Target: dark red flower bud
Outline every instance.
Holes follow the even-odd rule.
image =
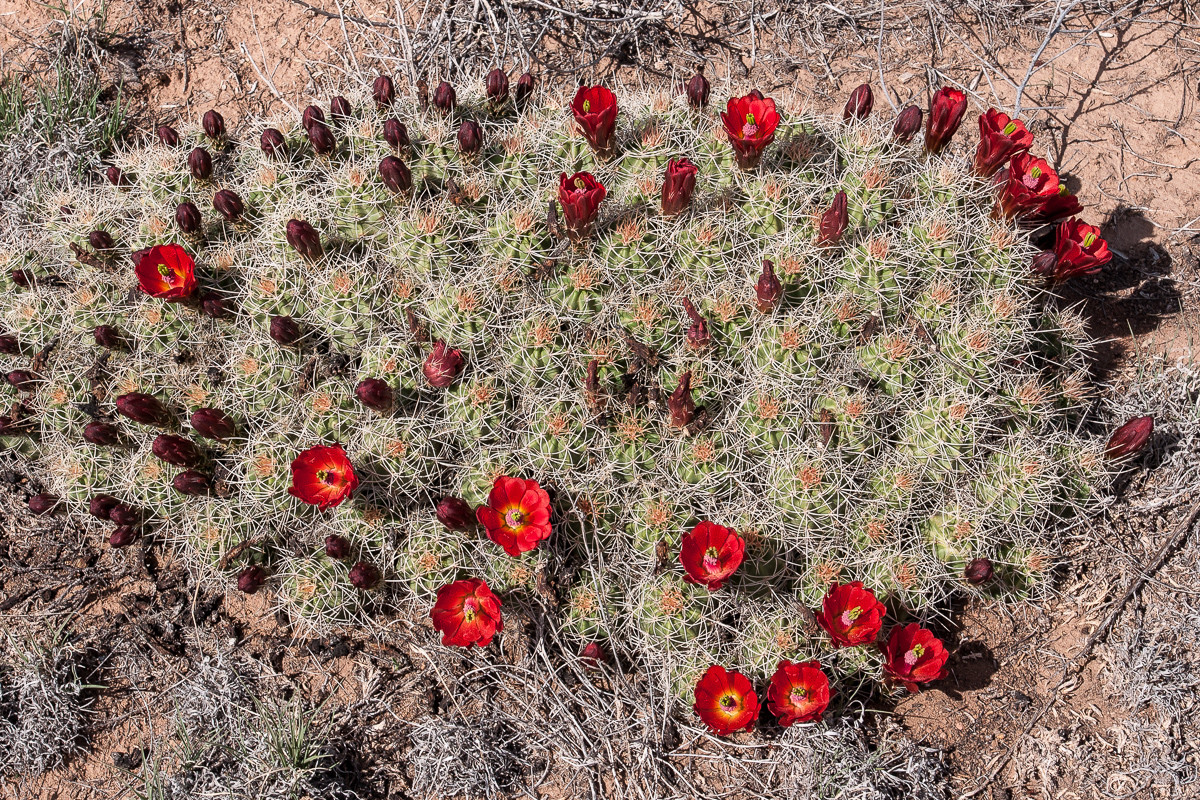
[[[963,92],[947,87],[943,87],[934,94],[926,127],[925,150],[930,153],[938,153],[947,145],[959,126],[967,106],[966,96]]]
[[[535,86],[535,80],[530,72],[525,72],[520,77],[517,82],[514,92],[514,101],[518,108],[523,108],[533,93]]]
[[[330,129],[322,122],[313,120],[308,128],[308,139],[315,152],[319,155],[328,155],[336,149],[337,145],[336,139]]]
[[[1153,416],[1144,416],[1131,419],[1122,425],[1115,431],[1106,444],[1104,452],[1105,457],[1111,460],[1118,460],[1131,457],[1144,448],[1153,434],[1154,424]]]
[[[212,175],[213,169],[213,165],[211,155],[203,148],[197,147],[190,152],[187,161],[189,170],[194,179],[201,180],[206,180]]]
[[[302,113],[302,127],[307,132],[314,121],[325,123],[325,116],[321,108],[315,105],[308,105]]]
[[[835,244],[840,241],[848,226],[849,221],[847,196],[844,191],[838,191],[829,209],[824,212],[820,220],[817,244]]]
[[[211,139],[218,139],[224,137],[226,132],[224,119],[220,113],[215,110],[208,110],[202,117],[202,126],[207,136]]]
[[[157,128],[157,135],[162,144],[171,147],[178,146],[180,141],[178,133],[173,127],[164,124]]]
[[[669,395],[667,403],[671,418],[670,425],[674,428],[683,428],[691,423],[695,414],[695,404],[691,395],[691,371],[689,370],[682,375],[676,389]]]
[[[37,376],[32,371],[26,370],[14,370],[7,373],[6,378],[9,384],[19,391],[29,392],[34,390],[38,382]]]
[[[101,230],[94,230],[88,234],[88,240],[93,249],[99,251],[112,249],[115,245],[114,241],[111,235],[105,231]]]
[[[342,96],[334,96],[330,102],[330,106],[331,116],[335,118],[346,119],[352,116],[352,108],[348,100]]]
[[[431,385],[438,388],[448,388],[465,364],[460,350],[449,349],[444,340],[438,339],[423,365],[423,373]]]
[[[115,166],[109,166],[105,172],[105,176],[111,185],[121,187],[128,186],[129,182],[120,169]]]
[[[670,159],[665,174],[662,192],[661,207],[664,216],[673,216],[683,211],[687,206],[695,189],[698,169],[688,158]]]
[[[993,566],[989,559],[981,557],[976,558],[969,562],[964,571],[964,579],[972,585],[982,585],[991,581],[994,575]]]
[[[782,285],[775,274],[773,262],[765,258],[762,263],[763,270],[755,286],[756,300],[756,306],[760,312],[766,314],[774,310],[779,303],[783,293]]]
[[[260,565],[249,565],[244,568],[238,573],[237,580],[237,588],[242,592],[249,594],[255,594],[264,584],[267,578],[267,573]]]
[[[689,344],[693,347],[699,349],[707,346],[712,340],[708,327],[708,320],[700,314],[690,299],[684,297],[683,302],[685,310],[691,322],[686,335]]]
[[[222,189],[213,196],[213,206],[228,222],[237,222],[244,213],[245,208],[241,199],[234,191],[227,189]]]
[[[313,262],[322,257],[323,251],[318,232],[306,221],[292,219],[287,223],[285,237],[289,244],[303,257]]]
[[[288,151],[286,141],[284,135],[278,130],[274,128],[269,128],[264,130],[260,137],[260,145],[262,152],[271,157],[286,158]]]
[[[272,316],[270,320],[269,333],[272,339],[282,345],[292,345],[301,337],[302,332],[298,323],[291,316]]]
[[[84,427],[82,434],[85,441],[100,446],[113,446],[118,444],[121,440],[120,430],[116,425],[94,420],[88,422]]]
[[[11,355],[15,355],[19,354],[21,350],[19,340],[13,335],[6,334],[0,336],[0,353]]]
[[[199,210],[194,204],[189,201],[185,201],[177,206],[175,217],[177,224],[182,232],[189,235],[198,233],[201,229],[202,225],[202,219]]]
[[[196,496],[207,494],[212,489],[212,481],[210,476],[193,469],[189,469],[173,477],[172,484],[173,488],[180,493],[187,496]]]
[[[97,345],[111,349],[121,346],[122,342],[121,335],[119,331],[116,327],[108,325],[100,325],[94,329],[93,334]]]
[[[44,492],[31,496],[28,502],[29,510],[36,515],[41,516],[50,515],[56,508],[61,500],[58,496],[51,493]]]
[[[406,127],[403,123],[396,119],[388,119],[384,125],[384,138],[392,148],[397,150],[411,148],[411,141]]]
[[[374,81],[372,87],[372,96],[377,108],[381,109],[391,106],[395,100],[396,95],[394,85],[392,79],[387,76],[378,76]]]
[[[852,119],[865,119],[872,111],[874,102],[873,93],[869,84],[864,83],[855,88],[851,94],[843,112],[843,120],[848,121]]]
[[[700,65],[697,70],[686,85],[686,94],[689,105],[697,109],[703,108],[708,102],[711,88],[709,82],[705,77],[703,73],[703,65]]]
[[[198,467],[203,461],[203,455],[191,439],[180,435],[172,434],[161,434],[155,438],[152,444],[152,453],[161,460],[170,464],[186,468]]]
[[[599,664],[608,660],[608,655],[603,646],[597,642],[590,642],[581,649],[579,656],[580,660],[584,662],[586,666],[593,669],[598,668]]]
[[[469,119],[463,122],[457,134],[457,139],[460,152],[465,155],[471,155],[476,153],[481,149],[483,142],[483,132],[478,123],[473,120]]]
[[[378,168],[380,177],[384,184],[394,192],[400,193],[408,191],[412,186],[412,177],[411,172],[401,159],[395,156],[386,156],[381,161]]]
[[[204,314],[214,319],[226,319],[233,316],[233,312],[232,301],[223,297],[215,292],[206,292],[201,299],[201,306]]]
[[[237,435],[237,427],[233,420],[221,410],[210,408],[200,408],[193,413],[190,419],[191,427],[198,433],[206,438],[222,441]]]
[[[760,101],[765,100],[764,94],[756,88],[750,91],[749,96],[753,97]]]
[[[140,520],[140,516],[136,510],[123,503],[118,503],[109,510],[108,519],[118,526],[129,526],[136,525]]]
[[[915,105],[910,105],[903,109],[897,119],[893,129],[893,134],[896,141],[902,144],[909,143],[921,127],[923,116],[922,110]]]
[[[89,502],[89,514],[99,519],[105,520],[109,520],[109,514],[113,508],[121,503],[118,499],[110,495],[105,494],[101,494],[92,498]]]
[[[379,582],[381,576],[378,568],[366,562],[359,562],[351,568],[349,575],[350,582],[355,588],[366,591],[375,587]]]
[[[469,504],[457,497],[447,496],[438,503],[435,513],[438,521],[448,529],[454,531],[460,531],[467,530],[476,521],[475,513]]]
[[[326,537],[325,542],[325,551],[327,556],[333,559],[340,560],[349,556],[350,552],[350,542],[345,538],[339,535],[334,534]]]
[[[355,389],[355,395],[362,404],[377,411],[386,412],[392,407],[394,397],[392,389],[385,380],[374,378],[368,378],[360,382]]]
[[[110,535],[108,540],[111,547],[116,548],[124,548],[134,543],[138,537],[138,533],[136,529],[131,526],[118,526]]]
[[[453,87],[447,81],[442,81],[435,90],[432,101],[434,106],[444,113],[452,113],[456,105],[456,93]]]
[[[495,68],[486,75],[486,94],[489,100],[496,108],[502,105],[508,100],[509,90],[509,80],[507,74],[499,68]]]
[[[134,392],[118,396],[116,403],[116,411],[130,420],[143,424],[164,427],[169,425],[172,420],[170,412],[157,398],[150,394]]]
[[[34,281],[32,273],[27,270],[14,269],[11,273],[12,281],[18,286],[22,288],[28,288]]]

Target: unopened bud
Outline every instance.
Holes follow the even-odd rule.
[[[893,130],[893,134],[896,141],[902,144],[908,144],[921,128],[923,119],[923,112],[917,105],[910,105],[902,110],[895,123]]]
[[[689,370],[682,375],[675,390],[668,398],[667,403],[671,419],[671,428],[683,428],[691,423],[695,414],[695,404],[691,394],[691,371]]]
[[[330,102],[330,106],[331,116],[335,118],[346,119],[352,115],[352,108],[348,100],[342,96],[334,96]]]
[[[111,349],[121,346],[122,342],[121,335],[119,331],[116,327],[108,325],[101,325],[94,328],[93,335],[97,345]]]
[[[44,492],[31,496],[28,502],[28,507],[31,512],[39,516],[44,516],[52,514],[60,502],[60,498],[55,494]]]
[[[691,77],[686,86],[686,94],[689,105],[697,109],[703,108],[708,102],[711,88],[709,82],[703,74],[703,64],[697,68],[697,72]]]
[[[509,80],[507,74],[499,68],[495,68],[486,75],[486,94],[489,100],[495,106],[501,106],[507,101],[509,93]]]
[[[435,90],[432,101],[434,106],[444,113],[452,113],[456,105],[456,93],[453,87],[447,81],[442,81]]]
[[[308,105],[302,113],[302,128],[307,132],[314,121],[325,123],[325,116],[321,108],[315,105]]]
[[[172,484],[173,488],[180,493],[187,496],[199,496],[211,492],[212,484],[211,477],[194,469],[189,469],[173,477]]]
[[[138,533],[136,529],[131,526],[118,526],[110,535],[108,540],[111,547],[116,548],[124,548],[134,543],[138,537]]]
[[[395,100],[396,95],[393,80],[387,76],[378,76],[374,81],[372,87],[372,96],[377,108],[381,109],[392,105]]]
[[[22,288],[29,288],[34,281],[34,278],[31,272],[27,270],[15,269],[11,273],[11,278],[16,285]]]
[[[140,520],[140,515],[131,507],[123,503],[118,503],[109,510],[108,519],[118,526],[129,526],[136,525]]]
[[[161,460],[172,465],[188,468],[198,467],[203,461],[203,456],[193,441],[186,437],[174,434],[161,434],[155,438],[152,444],[152,453]]]
[[[773,262],[767,259],[763,259],[762,266],[762,272],[755,287],[756,299],[756,306],[760,312],[766,314],[774,310],[779,303],[783,293],[782,285],[775,274]]]
[[[209,110],[202,116],[202,126],[207,136],[211,139],[215,140],[224,137],[226,132],[224,119],[220,113],[215,110]]]
[[[306,221],[292,219],[287,223],[285,237],[289,244],[303,257],[309,260],[316,260],[322,257],[323,251],[318,232]]]
[[[116,401],[116,411],[130,420],[143,424],[164,427],[171,423],[171,415],[165,406],[153,395],[137,392],[132,392],[119,396]]]
[[[0,336],[0,353],[11,355],[18,355],[21,350],[19,340],[13,335],[6,334]]]
[[[843,191],[838,191],[830,207],[822,215],[819,226],[818,244],[835,244],[839,242],[847,229],[849,222],[847,194]]]
[[[200,408],[191,415],[190,422],[192,428],[203,437],[220,441],[237,436],[237,427],[233,420],[221,410],[210,408]]]
[[[852,119],[865,119],[872,111],[874,98],[873,93],[869,84],[864,83],[860,85],[852,92],[843,112],[843,120],[848,121]]]
[[[202,217],[197,207],[189,201],[185,201],[177,206],[175,214],[175,218],[178,226],[183,233],[191,235],[200,232],[202,225]]]
[[[26,370],[14,370],[7,373],[6,378],[7,382],[13,387],[19,391],[27,392],[35,390],[38,381],[37,377],[32,371]]]
[[[381,577],[380,572],[375,566],[365,562],[359,562],[350,569],[349,578],[351,583],[355,588],[366,591],[375,587],[378,583]]]
[[[88,234],[88,240],[93,249],[98,251],[111,250],[115,245],[114,240],[110,234],[102,230],[94,230]]]
[[[167,146],[172,147],[178,146],[180,141],[178,133],[173,127],[164,124],[158,127],[156,133],[161,143]]]
[[[236,222],[244,215],[245,208],[241,199],[234,191],[227,189],[222,189],[213,196],[213,206],[228,222]]]
[[[966,567],[964,571],[964,579],[972,585],[982,585],[992,580],[994,573],[993,566],[989,559],[981,557],[972,560]]]
[[[518,108],[523,108],[531,96],[535,87],[535,80],[531,73],[527,71],[521,75],[517,82],[514,92],[514,102]]]
[[[394,397],[391,387],[385,380],[374,378],[368,378],[360,382],[355,389],[355,395],[362,404],[376,411],[385,412],[391,409]]]
[[[412,186],[412,177],[411,172],[401,159],[395,156],[385,156],[381,161],[378,169],[380,177],[384,184],[394,192],[400,193],[408,191]]]
[[[423,366],[423,373],[432,386],[439,388],[448,388],[465,364],[461,351],[449,348],[444,340],[438,339],[435,343],[433,349],[426,359]]]
[[[237,588],[242,592],[249,594],[255,594],[264,584],[267,578],[267,573],[260,565],[249,565],[241,570],[238,574],[237,579]]]
[[[264,130],[260,137],[260,146],[262,151],[270,157],[281,158],[286,158],[288,151],[286,141],[284,135],[278,130],[274,128],[269,128]]]
[[[337,145],[336,140],[331,130],[322,122],[314,120],[310,125],[307,132],[309,141],[315,152],[319,155],[328,155],[334,151]]]
[[[213,169],[213,164],[211,156],[204,148],[197,147],[190,152],[187,159],[188,166],[191,176],[198,180],[206,180],[212,175]]]
[[[687,341],[693,347],[699,349],[706,347],[713,340],[709,331],[707,319],[700,314],[690,299],[684,297],[683,302],[685,310],[691,322],[686,334]]]
[[[384,125],[384,138],[393,149],[397,150],[411,148],[411,141],[406,126],[398,120],[393,118],[386,121]]]
[[[269,333],[272,339],[282,345],[291,345],[301,338],[302,333],[299,325],[291,316],[272,316],[270,320]]]
[[[476,153],[481,149],[483,142],[483,132],[478,123],[473,120],[469,119],[463,122],[458,132],[457,137],[460,152],[466,155],[472,155]]]
[[[106,178],[113,186],[122,187],[128,186],[129,182],[120,169],[115,166],[111,166],[106,169],[105,174]]]
[[[94,420],[87,423],[84,427],[82,435],[85,441],[98,446],[114,446],[121,442],[120,430],[114,425],[100,421]]]
[[[337,560],[345,559],[350,553],[350,544],[348,540],[340,535],[333,534],[326,537],[325,542],[325,552],[328,557]]]
[[[104,520],[108,520],[110,511],[121,502],[118,499],[110,495],[105,494],[100,494],[90,499],[89,504],[88,513],[94,517]]]
[[[206,292],[201,299],[201,307],[204,314],[214,319],[225,319],[233,317],[232,301],[223,297],[215,292]]]
[[[454,531],[461,531],[466,530],[475,522],[475,515],[470,505],[460,498],[449,496],[442,499],[438,504],[435,511],[438,521],[448,529]]]

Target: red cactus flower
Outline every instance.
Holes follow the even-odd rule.
[[[595,152],[604,159],[612,155],[614,147],[614,138],[618,108],[616,98],[612,91],[602,86],[580,86],[571,104],[571,110],[581,131]]]
[[[960,125],[967,106],[965,93],[949,87],[943,87],[934,94],[926,127],[925,148],[927,152],[937,154],[947,145]]]
[[[136,266],[135,270],[141,290],[145,293],[154,297],[170,301],[180,301],[189,297],[195,292],[197,285],[194,271],[195,262],[180,245],[173,244],[154,246],[145,251],[135,254]]]
[[[443,634],[442,644],[465,647],[476,645],[483,647],[489,646],[495,634],[504,631],[500,599],[492,592],[484,580],[474,578],[457,581],[446,585],[438,589],[436,602],[431,610],[431,617],[435,629]]]
[[[508,555],[515,557],[536,547],[539,542],[548,538],[551,534],[549,494],[535,481],[506,476],[497,478],[489,495],[487,504],[476,509],[476,517],[479,523],[484,526],[488,538],[503,548]]]
[[[603,645],[598,642],[589,642],[580,650],[579,657],[588,668],[594,669],[599,667],[600,663],[608,661],[608,655]]]
[[[772,677],[767,692],[768,709],[776,717],[783,728],[801,722],[820,721],[830,701],[831,694],[829,680],[816,661],[797,663],[781,660],[776,671]]]
[[[822,215],[820,220],[817,244],[822,245],[827,244],[831,245],[839,242],[847,229],[849,223],[847,194],[843,191],[839,191],[835,196],[831,205]]]
[[[739,672],[727,672],[722,666],[712,665],[697,683],[694,691],[695,699],[693,709],[712,732],[720,736],[726,736],[739,730],[751,728],[760,712],[759,700],[749,680]]]
[[[668,164],[663,184],[661,206],[663,216],[673,216],[683,211],[688,205],[695,189],[698,167],[685,157],[678,159],[671,159]]]
[[[460,350],[449,348],[444,340],[438,339],[434,344],[433,349],[427,357],[423,365],[423,373],[431,385],[437,388],[448,388],[464,366],[464,360]]]
[[[923,112],[919,107],[910,104],[902,110],[898,116],[893,128],[893,135],[896,141],[901,144],[906,144],[910,142],[920,128],[923,117]]]
[[[1135,417],[1121,425],[1113,434],[1106,444],[1104,453],[1106,458],[1114,460],[1127,458],[1137,453],[1146,445],[1153,433],[1154,425],[1154,420],[1152,416]]]
[[[447,81],[441,81],[435,90],[433,97],[433,105],[445,114],[452,113],[456,105],[456,92],[452,86]]]
[[[579,241],[590,235],[597,216],[600,203],[604,200],[607,194],[605,187],[596,180],[590,173],[580,172],[568,177],[566,173],[561,173],[558,191],[558,201],[562,208],[568,235],[573,241]]]
[[[377,108],[381,109],[391,106],[395,100],[396,94],[393,81],[389,76],[380,76],[376,77],[372,85],[372,96]]]
[[[885,660],[883,668],[885,679],[903,684],[911,693],[919,692],[918,683],[926,683],[944,678],[948,673],[944,666],[949,656],[942,643],[929,631],[914,623],[903,626],[895,625],[890,634],[887,643],[881,647]]]
[[[873,93],[869,84],[864,83],[855,88],[848,100],[843,112],[843,120],[848,121],[852,119],[865,119],[872,111],[874,102]]]
[[[762,266],[762,272],[755,286],[756,300],[756,307],[761,313],[768,314],[778,305],[783,293],[782,285],[776,276],[774,270],[774,263],[768,259],[763,259]]]
[[[406,125],[398,120],[393,118],[386,121],[384,127],[384,138],[393,149],[398,150],[411,147],[411,142]]]
[[[1042,255],[1035,259],[1034,270],[1049,276],[1053,282],[1058,283],[1079,275],[1094,274],[1111,261],[1112,256],[1105,241],[1100,235],[1100,229],[1082,222],[1075,217],[1061,223],[1057,228],[1055,248],[1050,256]]]
[[[717,525],[709,521],[702,521],[683,537],[679,559],[686,572],[685,582],[703,585],[710,591],[718,590],[736,571],[744,559],[745,541],[732,529]]]
[[[514,99],[518,108],[523,108],[534,91],[535,86],[535,82],[534,78],[530,72],[525,72],[518,79],[514,92]]]
[[[337,506],[351,495],[360,483],[351,464],[340,444],[331,446],[315,446],[299,454],[291,465],[293,485],[288,490],[289,494],[308,504],[316,505],[322,510]]]
[[[509,92],[509,80],[507,74],[499,68],[495,68],[487,74],[485,82],[486,94],[490,102],[496,107],[500,107],[508,100]]]
[[[863,584],[857,581],[847,584],[833,584],[824,597],[821,610],[816,613],[817,622],[828,633],[835,647],[850,647],[874,642],[882,626],[882,618],[887,610],[871,591],[863,588]]]
[[[336,119],[340,118],[344,119],[352,116],[352,108],[348,100],[344,97],[339,95],[331,98],[330,105],[331,116]]]
[[[1011,117],[991,107],[979,118],[980,132],[980,141],[977,147],[974,163],[974,171],[979,177],[986,178],[991,177],[1012,156],[1018,153],[1027,152],[1033,141],[1033,136],[1022,122]]]
[[[780,119],[774,100],[753,94],[730,99],[727,104],[727,111],[721,113],[721,118],[733,149],[738,166],[745,171],[758,166],[765,148],[772,142]]]
[[[1002,186],[995,214],[1006,219],[1020,218],[1031,223],[1050,222],[1079,213],[1082,209],[1077,200],[1060,181],[1056,171],[1044,161],[1026,152],[1014,155],[1007,170],[997,174],[996,179]]]
[[[697,109],[703,108],[708,103],[710,92],[710,84],[703,74],[703,65],[701,65],[696,72],[686,84],[685,91],[689,105]]]
[[[270,157],[286,158],[288,150],[285,138],[281,132],[274,128],[267,128],[262,133],[260,137],[260,147],[264,154]]]

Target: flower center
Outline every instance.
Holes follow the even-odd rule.
[[[322,483],[328,485],[335,485],[338,480],[338,476],[336,472],[326,469],[317,470],[316,477]]]
[[[862,612],[862,608],[859,606],[846,610],[841,616],[840,620],[843,626],[847,628],[851,627],[854,622],[858,619]]]
[[[590,101],[586,100],[582,103],[583,113],[590,113]]]
[[[510,507],[505,513],[504,518],[506,527],[513,529],[520,527],[524,522],[524,516],[520,509],[516,507]]]
[[[802,705],[808,699],[809,693],[807,689],[802,687],[793,687],[793,688],[789,695],[789,699],[793,705]]]
[[[921,645],[917,644],[904,655],[904,663],[910,667],[914,666],[919,659],[925,654],[925,648]]]
[[[586,189],[586,185],[585,181],[581,178],[576,178],[574,182],[575,187],[577,191],[583,191]]]
[[[722,709],[728,713],[732,712],[740,708],[740,704],[738,698],[732,694],[727,694],[722,696],[719,703]]]
[[[463,617],[465,622],[472,622],[476,615],[477,611],[477,601],[473,596],[464,600],[463,611]]]
[[[1003,130],[1003,134],[1007,136],[1011,136],[1016,130],[1016,126],[1015,122],[1010,122]]]
[[[705,570],[711,572],[716,570],[720,567],[719,554],[716,548],[710,546],[706,551],[702,561],[703,566]]]
[[[757,134],[758,129],[755,123],[754,115],[751,113],[747,113],[742,130],[742,134],[744,138],[751,137]]]
[[[1096,234],[1090,233],[1084,237],[1083,242],[1083,247],[1091,247],[1097,239]]]
[[[156,266],[160,274],[164,279],[168,279],[173,277],[173,272],[165,263],[161,263]]]

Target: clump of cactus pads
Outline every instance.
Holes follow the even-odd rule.
[[[658,92],[573,97],[550,88],[491,98],[480,80],[429,104],[413,97],[382,103],[348,92],[349,113],[251,123],[212,142],[198,123],[117,156],[122,181],[45,197],[42,217],[4,246],[0,318],[7,386],[0,443],[27,456],[66,508],[108,495],[144,528],[173,541],[208,574],[233,582],[248,566],[298,618],[319,625],[368,616],[388,594],[429,606],[440,586],[481,578],[504,600],[538,592],[553,564],[564,631],[614,652],[634,652],[684,696],[712,662],[765,680],[780,659],[816,658],[822,651],[802,621],[831,582],[863,581],[897,618],[929,616],[955,591],[1035,594],[1046,584],[1057,522],[1076,513],[1104,469],[1101,447],[1076,438],[1086,343],[1077,320],[1052,308],[1026,227],[992,213],[998,184],[972,174],[972,154],[956,143],[933,154],[884,115],[818,115],[793,102],[741,98],[758,120],[728,130],[713,106]],[[549,486],[553,533],[510,556],[470,517],[443,526],[435,510],[448,497],[476,509],[502,475]],[[744,558],[719,588],[685,582],[680,540],[702,522],[729,529]],[[963,571],[983,557],[997,577],[981,586]],[[837,670],[878,669],[878,661],[840,659]],[[757,614],[779,621],[769,636]]]

